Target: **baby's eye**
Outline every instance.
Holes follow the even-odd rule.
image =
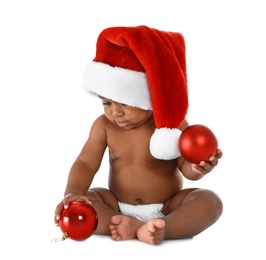
[[[128,105],[123,103],[119,103],[119,104],[124,106],[128,106]]]
[[[103,102],[101,103],[105,106],[107,106],[111,105],[111,102]]]

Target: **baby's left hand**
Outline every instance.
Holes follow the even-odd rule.
[[[215,156],[211,156],[209,159],[209,161],[201,161],[200,164],[193,164],[192,167],[193,171],[195,171],[199,174],[200,174],[204,175],[208,173],[214,169],[214,167],[218,165],[219,160],[222,156],[223,155],[221,150],[219,149],[218,148],[217,153]]]

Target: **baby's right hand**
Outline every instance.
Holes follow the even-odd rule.
[[[60,214],[63,209],[67,209],[68,208],[70,203],[76,201],[78,201],[83,202],[87,204],[92,205],[92,204],[88,197],[77,193],[68,193],[63,199],[57,206],[55,212],[54,221],[57,227],[59,224]]]

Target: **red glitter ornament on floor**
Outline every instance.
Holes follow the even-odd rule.
[[[67,209],[63,209],[60,215],[59,225],[63,233],[63,237],[59,239],[55,239],[52,241],[62,241],[68,238],[78,241],[84,240],[88,238],[93,234],[97,227],[98,223],[98,219],[97,214],[94,208],[90,205],[86,204],[82,202],[72,202]]]
[[[215,156],[217,151],[218,146],[218,142],[216,137],[212,131],[207,127],[203,125],[197,124],[188,127],[181,133],[178,144],[179,149],[181,154],[187,161],[198,164],[202,161],[209,161],[210,156]]]

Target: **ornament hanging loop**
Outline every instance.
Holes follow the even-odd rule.
[[[52,242],[60,242],[65,240],[70,236],[66,233],[64,233],[61,238],[56,238],[52,239],[51,243]]]

